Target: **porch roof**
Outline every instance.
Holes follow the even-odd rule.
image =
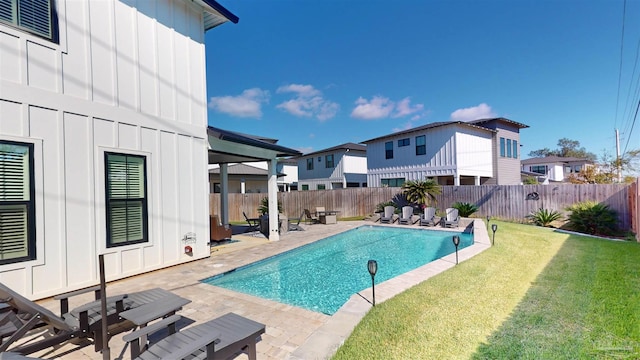
[[[209,144],[208,159],[208,164],[240,163],[244,162],[265,161],[274,159],[279,157],[296,156],[303,155],[299,151],[278,145],[272,142],[265,141],[261,138],[257,136],[242,134],[209,126],[207,129],[208,140]]]

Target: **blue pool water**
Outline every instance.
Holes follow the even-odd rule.
[[[469,246],[473,243],[473,235],[453,232],[376,226],[363,226],[313,243],[227,273],[203,280],[206,283],[327,314],[334,314],[353,294],[371,286],[371,278],[367,269],[367,261],[372,258],[378,262],[378,271],[374,280],[379,283],[424,265],[434,260],[455,252],[451,236],[460,235],[459,249]]]

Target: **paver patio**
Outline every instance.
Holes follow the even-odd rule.
[[[335,314],[331,316],[201,283],[201,280],[359,226],[373,224],[365,221],[349,221],[331,225],[304,225],[305,230],[282,234],[279,242],[270,242],[262,237],[233,235],[236,242],[213,247],[211,257],[109,283],[106,290],[108,295],[132,292],[158,287],[171,291],[192,301],[179,312],[184,318],[179,325],[180,329],[194,322],[203,322],[231,311],[267,325],[266,332],[257,345],[258,359],[324,359],[330,357],[351,332],[370,307],[371,289],[366,289],[355,295]],[[381,302],[434,275],[455,265],[455,256],[453,254],[376,286],[376,301]],[[67,359],[102,359],[102,354],[94,352],[92,346],[80,346],[73,344],[67,344],[62,347],[33,354],[45,358],[61,357]],[[475,235],[475,244],[458,252],[461,262],[489,247],[490,242],[482,221],[476,220],[474,229]],[[117,334],[110,340],[109,345],[112,359],[130,359],[129,348],[121,341],[123,334]],[[57,313],[59,304],[52,299],[47,299],[38,302]],[[90,293],[71,301],[78,305],[92,300]],[[239,355],[237,359],[247,359],[246,355]],[[362,270],[366,272],[366,263]]]

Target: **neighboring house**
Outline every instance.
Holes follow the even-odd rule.
[[[209,208],[206,164],[208,159],[205,51],[205,31],[228,21],[237,22],[238,18],[213,0],[106,1],[102,0],[12,0],[0,2],[0,182],[0,281],[29,298],[35,299],[98,284],[98,254],[104,254],[108,280],[114,280],[209,256]],[[193,253],[185,254],[186,243],[193,248]]]
[[[532,158],[521,161],[523,173],[534,175],[537,175],[538,181],[545,182],[545,180],[552,182],[566,182],[569,175],[578,173],[591,167],[596,167],[595,163],[591,160],[586,158],[547,156],[549,157]]]
[[[229,193],[268,193],[268,165],[265,161],[256,163],[250,163],[228,164]],[[220,167],[217,165],[210,165],[209,170],[209,177],[210,193],[221,193],[221,188]],[[289,191],[290,187],[290,179],[286,180],[288,175],[282,172],[286,168],[286,164],[282,160],[278,160],[277,168],[278,188],[279,191]],[[297,180],[297,166],[296,171],[295,177]]]
[[[298,190],[298,164],[297,159],[293,158],[288,158],[284,159],[279,159],[278,162],[277,169],[278,173],[284,175],[278,178],[278,187],[281,192],[286,192]]]
[[[348,143],[303,155],[297,159],[298,169],[298,191],[311,190],[337,189],[351,187],[367,187],[367,147],[362,145],[351,143]]]
[[[367,182],[371,187],[392,186],[401,186],[405,181],[414,180],[435,179],[440,185],[474,185],[495,184],[499,185],[520,184],[519,131],[529,126],[504,118],[491,118],[466,122],[458,121],[432,123],[372,139],[363,142],[367,147]]]

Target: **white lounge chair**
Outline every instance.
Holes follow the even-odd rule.
[[[420,225],[423,226],[435,226],[436,224],[435,219],[436,209],[433,207],[426,207],[422,216],[420,220]]]
[[[414,220],[413,211],[414,211],[413,207],[409,206],[406,206],[402,207],[402,216],[398,219],[398,223],[400,224],[407,225],[414,225],[417,220],[418,219]]]
[[[385,206],[384,209],[384,213],[381,217],[380,219],[380,223],[385,223],[390,224],[394,222],[395,222],[396,218],[395,217],[395,207],[393,206]]]

